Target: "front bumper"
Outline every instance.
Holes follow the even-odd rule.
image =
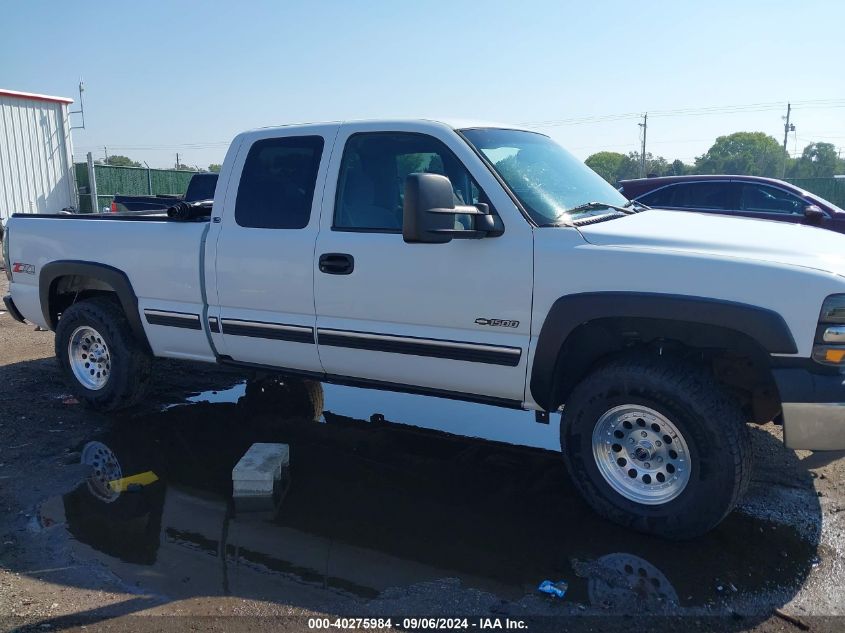
[[[25,320],[15,305],[10,294],[3,297],[3,302],[7,310],[14,320],[15,320],[24,324]]]
[[[777,369],[773,372],[781,397],[783,415],[784,443],[788,448],[818,451],[833,450],[845,450],[845,374],[817,374],[805,369]]]

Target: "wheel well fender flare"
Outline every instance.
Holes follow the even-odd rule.
[[[113,289],[122,307],[133,333],[139,342],[149,350],[149,343],[140,316],[137,296],[127,275],[117,268],[101,263],[72,260],[57,260],[42,267],[39,277],[39,294],[43,317],[51,330],[56,330],[57,316],[51,308],[57,281],[66,276],[78,276],[96,280]]]
[[[694,326],[716,326],[737,332],[750,338],[769,354],[794,354],[798,351],[790,329],[781,315],[769,309],[737,302],[695,296],[622,291],[581,293],[561,297],[554,302],[547,315],[539,334],[531,370],[529,387],[532,398],[545,410],[554,408],[555,382],[560,352],[572,332],[580,326],[595,320],[610,318],[629,318],[669,320]]]

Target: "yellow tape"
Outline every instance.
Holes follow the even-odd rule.
[[[125,492],[130,485],[137,484],[142,486],[152,484],[160,478],[152,471],[147,471],[145,472],[115,480],[110,481],[108,485],[114,492]]]

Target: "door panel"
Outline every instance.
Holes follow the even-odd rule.
[[[225,204],[221,230],[217,232],[215,268],[217,307],[210,312],[210,326],[220,353],[239,361],[316,372],[322,371],[314,335],[315,321],[313,288],[314,276],[314,246],[319,227],[320,203],[328,160],[337,126],[314,126],[287,131],[278,129],[252,133],[245,140],[232,173],[241,175],[238,185],[231,184]]]
[[[532,233],[529,225],[473,152],[451,133],[432,125],[431,135],[409,134],[392,138],[365,135],[366,125],[342,126],[330,168],[316,251],[318,259],[322,254],[346,254],[354,260],[353,270],[345,274],[324,273],[315,265],[315,288],[320,356],[326,373],[390,383],[523,401],[530,325],[532,262]],[[463,204],[486,201],[496,210],[505,229],[500,237],[471,240],[454,240],[445,244],[405,244],[401,234],[401,200],[405,175],[417,171],[444,173],[452,182],[456,200]]]

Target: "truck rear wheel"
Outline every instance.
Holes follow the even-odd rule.
[[[682,362],[661,358],[632,358],[612,362],[595,371],[576,387],[565,406],[561,426],[561,447],[576,488],[598,513],[626,527],[664,537],[680,539],[697,536],[713,528],[732,510],[747,487],[751,470],[750,437],[739,406],[705,370]]]
[[[323,414],[324,402],[324,394],[321,382],[305,378],[276,376],[272,375],[248,381],[246,385],[244,403],[252,413],[268,413],[273,414],[282,413],[287,416],[301,417],[311,421],[319,421]]]
[[[73,392],[82,402],[98,410],[110,411],[128,407],[135,403],[142,397],[151,376],[151,358],[134,337],[126,317],[118,304],[105,296],[76,302],[63,313],[56,328],[55,343],[55,354]]]

